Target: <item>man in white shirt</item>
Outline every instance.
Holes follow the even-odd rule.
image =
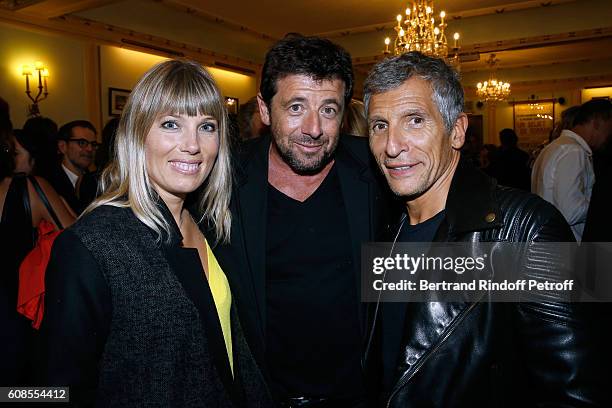
[[[537,194],[557,207],[570,225],[577,241],[581,241],[593,186],[595,179],[592,161],[592,151],[601,148],[612,132],[612,104],[607,100],[592,100],[582,105],[577,115],[571,130],[563,130],[560,136],[543,149],[534,163],[531,180],[531,188],[533,193]]]

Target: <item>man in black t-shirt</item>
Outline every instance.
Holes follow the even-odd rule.
[[[353,81],[351,58],[341,47],[321,38],[290,35],[272,47],[266,56],[257,100],[262,121],[271,128],[269,134],[240,146],[237,156],[236,187],[233,193],[231,245],[219,248],[218,255],[231,270],[227,274],[232,282],[249,345],[267,377],[272,393],[282,407],[341,407],[364,406],[367,396],[361,360],[365,326],[365,312],[360,300],[360,251],[362,243],[374,240],[382,225],[380,218],[383,196],[365,139],[339,135],[344,109],[351,100]]]

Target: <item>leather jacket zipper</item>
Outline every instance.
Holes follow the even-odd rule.
[[[425,363],[442,345],[459,324],[463,321],[468,314],[473,310],[475,306],[479,304],[479,301],[476,301],[463,311],[459,317],[455,319],[451,326],[450,325],[443,337],[433,349],[416,365],[414,369],[406,372],[400,379],[390,395],[386,405],[387,408],[389,408],[392,400],[397,393],[419,370]]]

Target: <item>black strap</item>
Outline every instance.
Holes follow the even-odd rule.
[[[28,178],[34,187],[37,193],[40,198],[59,229],[63,229],[63,226],[52,207],[49,202],[44,192],[38,183],[35,177],[29,175]],[[31,215],[31,210],[29,210],[29,198],[28,200],[28,209]]]
[[[22,200],[24,211],[25,211],[26,219],[30,220],[30,226],[32,222],[32,216],[31,205],[29,195],[29,191],[28,187],[27,182],[24,178],[21,179],[24,183],[22,190]],[[32,232],[32,243],[35,244],[37,240],[37,230],[30,227]],[[18,176],[16,174],[15,179],[16,180]]]

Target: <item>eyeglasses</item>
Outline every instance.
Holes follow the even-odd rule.
[[[81,138],[79,139],[68,139],[68,141],[77,143],[78,144],[80,148],[86,148],[89,144],[95,151],[100,145],[101,144],[95,141],[91,142],[85,139]]]

